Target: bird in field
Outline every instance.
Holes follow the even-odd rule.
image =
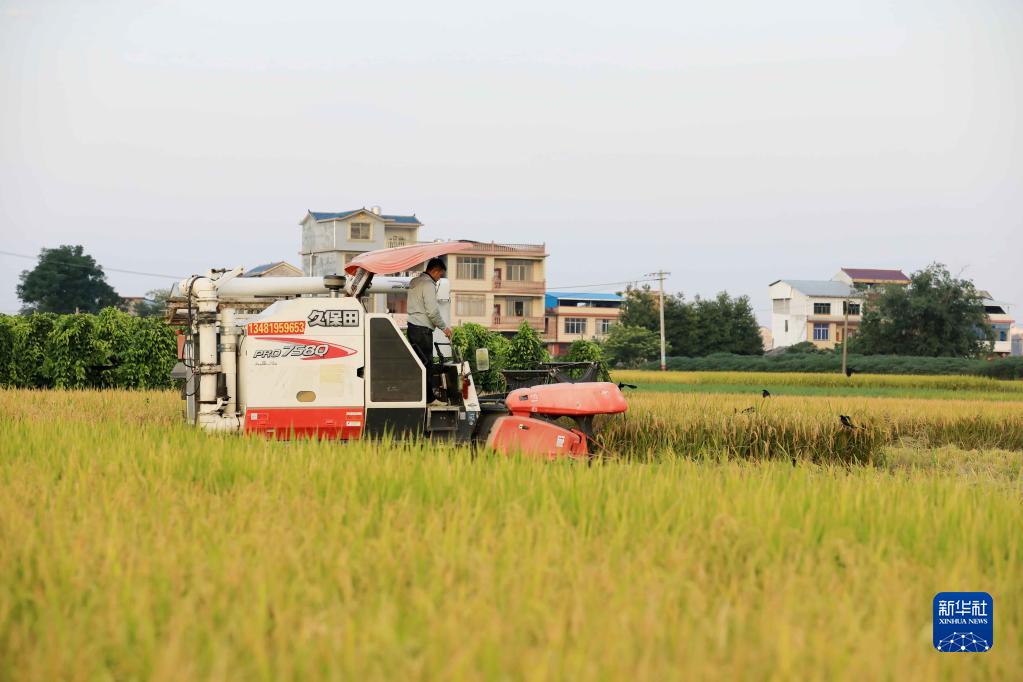
[[[625,388],[636,389],[637,387],[636,385],[620,382],[617,385],[620,390]]]
[[[847,367],[845,371],[845,376],[850,377],[859,370],[857,370],[851,367]]]
[[[770,393],[767,389],[763,389],[762,392],[762,397],[764,398],[768,398],[772,395]]]
[[[846,415],[840,415],[840,421],[843,427],[844,428],[854,430],[860,428],[853,424],[850,417]]]

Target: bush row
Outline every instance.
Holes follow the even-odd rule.
[[[1003,379],[1023,379],[1023,358],[1016,357],[990,360],[960,358],[875,355],[866,356],[849,354],[848,365],[855,373],[876,374],[946,375],[972,375]],[[729,354],[715,354],[703,357],[667,357],[667,369],[681,371],[745,371],[768,372],[839,372],[841,368],[841,355],[830,353],[785,353],[771,356],[745,356]],[[655,362],[648,362],[641,369],[657,370],[660,366]]]
[[[159,318],[138,318],[108,307],[97,314],[61,314],[39,313],[23,316],[0,315],[0,386],[23,388],[157,388],[171,386],[170,372],[176,361],[175,332]]]

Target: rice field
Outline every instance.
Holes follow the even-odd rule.
[[[809,387],[854,388],[869,390],[880,388],[915,389],[954,391],[973,391],[1010,395],[1014,399],[1023,400],[1023,381],[1010,381],[977,376],[955,375],[887,375],[855,374],[850,377],[837,373],[732,372],[704,372],[617,370],[613,373],[615,380],[646,385],[659,384],[694,385],[733,385],[755,387],[783,387],[788,388]]]
[[[716,371],[689,372],[615,371],[615,380],[637,385],[646,392],[737,394],[758,394],[765,388],[773,395],[819,397],[823,396],[908,398],[940,400],[1002,401],[1023,401],[1023,382],[972,376],[865,375],[856,374],[850,377],[835,373],[720,372]]]
[[[804,397],[639,392],[631,393],[628,417],[607,422],[602,456],[589,463],[541,461],[411,443],[285,443],[201,434],[179,423],[179,400],[172,392],[0,392],[0,680],[186,679],[273,680],[513,679],[634,680],[695,679],[1019,679],[1023,670],[1023,489],[1021,401],[948,401],[852,397],[829,401]],[[995,647],[984,655],[938,654],[931,645],[931,598],[945,590],[985,590],[996,598]],[[852,416],[856,430],[841,427],[838,414]]]

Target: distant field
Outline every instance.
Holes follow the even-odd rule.
[[[1010,381],[971,376],[867,375],[855,375],[849,377],[836,373],[714,372],[693,372],[620,370],[614,372],[615,380],[638,385],[645,390],[665,392],[730,393],[757,395],[765,388],[774,395],[803,396],[824,396],[908,397],[925,399],[988,400],[1023,401],[1023,381]]]
[[[1019,412],[1010,402],[903,400],[852,396],[840,403],[784,396],[741,416],[748,396],[634,392],[628,417],[609,423],[607,457],[587,463],[538,461],[415,444],[282,443],[197,432],[179,424],[179,401],[173,393],[0,391],[0,679],[50,680],[139,679],[553,679],[592,680],[739,679],[1018,679],[1023,666],[1023,446],[969,450],[950,442],[1014,442]],[[937,654],[930,643],[931,598],[942,590],[986,590],[996,598],[995,647],[983,655]],[[810,449],[789,461],[785,447],[858,448],[834,418],[841,411],[864,425],[863,443],[884,452],[868,466],[813,463]],[[738,449],[743,434],[766,438],[773,448],[764,458]]]

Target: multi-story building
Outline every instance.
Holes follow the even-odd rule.
[[[284,261],[279,261],[259,265],[247,270],[244,274],[245,277],[296,277],[304,275],[302,270]]]
[[[337,212],[308,212],[299,223],[302,227],[301,255],[303,273],[308,276],[315,276],[342,273],[346,263],[359,254],[363,252],[417,243],[419,239],[419,228],[423,225],[415,215],[383,215],[379,207],[368,208]]]
[[[861,321],[861,310],[867,295],[879,287],[908,285],[911,280],[899,269],[841,268],[831,280],[779,280],[769,285],[769,294],[772,301],[772,325],[773,347],[780,348],[807,341],[814,343],[817,347],[831,349],[843,341],[843,330],[847,322],[849,337],[854,335]],[[844,314],[848,305],[848,321]]]
[[[449,256],[447,276],[450,282],[452,299],[451,304],[453,324],[468,322],[477,323],[497,332],[513,334],[524,321],[541,333],[544,326],[545,260],[548,255],[544,244],[504,244],[479,242],[470,249]]]
[[[345,264],[361,253],[374,250],[416,244],[419,240],[419,228],[423,225],[415,215],[383,215],[379,206],[339,212],[308,212],[299,223],[302,227],[301,251],[302,271],[306,276],[317,276],[343,273]],[[389,310],[401,314],[405,313],[405,297],[390,295],[378,294],[368,297],[365,303],[370,312]]]
[[[1023,328],[1013,327],[1010,332],[1011,346],[1010,354],[1015,357],[1023,356]]]
[[[992,299],[989,293],[985,291],[980,291],[989,323],[994,331],[994,341],[992,349],[992,354],[1005,357],[1012,354],[1012,336],[1011,332],[1014,321],[1011,316],[1009,304]]]
[[[772,300],[772,332],[775,348],[784,347],[808,341],[820,348],[833,348],[842,341],[842,334],[845,322],[844,306],[848,304],[848,324],[850,337],[854,334],[861,320],[861,308],[865,293],[844,282],[831,280],[778,280],[769,285],[769,295]]]
[[[841,268],[839,272],[831,279],[842,282],[861,290],[868,291],[881,286],[898,285],[904,286],[909,284],[910,280],[901,270],[889,269],[854,268]]]
[[[611,326],[617,322],[620,315],[623,298],[619,294],[603,293],[556,292],[547,292],[545,298],[545,324],[544,335],[550,352],[554,357],[565,353],[572,342],[579,340],[601,340],[609,333]]]
[[[849,307],[848,332],[850,337],[855,334],[861,320],[861,308],[869,299],[871,292],[883,286],[907,286],[911,280],[900,270],[842,268],[830,281],[816,280],[779,280],[769,285],[769,295],[772,300],[772,331],[775,347],[785,347],[808,340],[821,348],[833,348],[842,341],[845,304]],[[993,355],[1006,356],[1013,352],[1012,323],[1009,304],[993,300],[987,291],[978,291],[983,300],[989,323],[994,331]]]

